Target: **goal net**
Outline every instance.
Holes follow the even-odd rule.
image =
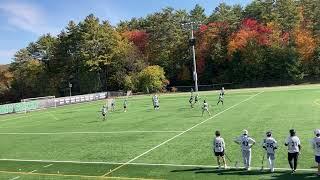
[[[26,112],[38,109],[44,109],[52,107],[56,107],[56,100],[55,96],[47,96],[43,97],[31,98],[26,99],[22,99],[21,101],[24,108],[24,112]]]

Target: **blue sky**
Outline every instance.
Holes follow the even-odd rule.
[[[0,64],[10,63],[15,52],[24,47],[31,42],[36,40],[40,35],[45,33],[58,34],[67,24],[71,20],[78,22],[91,13],[102,19],[110,20],[111,24],[115,25],[121,20],[131,19],[133,17],[142,17],[168,6],[178,9],[185,9],[190,10],[198,3],[206,9],[206,14],[210,14],[213,10],[220,2],[224,2],[228,4],[240,4],[244,6],[252,0],[0,0]]]

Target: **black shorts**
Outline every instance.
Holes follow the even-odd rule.
[[[298,159],[299,153],[297,152],[295,153],[288,153],[288,160],[291,161],[294,159],[296,159],[294,160]]]
[[[126,106],[124,106],[124,109],[126,109]]]
[[[106,116],[106,114],[104,113],[102,113],[102,116]]]
[[[215,156],[216,156],[219,157],[217,156],[223,157],[224,155],[224,151],[220,152],[214,152]]]

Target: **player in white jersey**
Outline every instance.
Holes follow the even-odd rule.
[[[208,113],[211,117],[211,112],[210,114],[208,107],[209,106],[207,102],[205,101],[207,100],[204,100],[202,108],[202,117],[205,111],[208,112]]]
[[[288,160],[290,167],[292,171],[292,174],[296,172],[298,161],[298,157],[300,153],[301,149],[301,145],[300,140],[296,135],[296,133],[294,129],[292,129],[289,131],[290,135],[286,140],[284,145],[288,147]],[[293,160],[293,164],[292,162]]]
[[[115,99],[112,99],[111,106],[111,111],[114,111],[115,109]]]
[[[153,101],[153,105],[155,110],[158,110],[159,108],[159,99],[157,95],[155,94],[152,99]]]
[[[224,87],[222,87],[220,94],[222,94],[223,97],[225,93]]]
[[[246,170],[250,170],[251,160],[251,150],[252,146],[256,143],[254,139],[248,136],[248,132],[247,130],[243,130],[243,135],[242,135],[235,140],[236,143],[241,145],[241,149],[243,160],[244,166]]]
[[[217,157],[217,161],[219,169],[220,169],[221,165],[220,159],[221,159],[225,169],[227,168],[227,167],[224,155],[225,149],[225,144],[224,140],[220,135],[220,131],[216,131],[215,134],[216,137],[214,138],[213,143],[213,151],[216,157]]]
[[[101,110],[102,116],[103,116],[103,120],[105,120],[107,113],[108,109],[107,111],[107,107],[108,106],[104,105]]]
[[[193,104],[193,102],[194,98],[193,93],[190,97],[189,102],[192,109],[193,107],[194,102]]]
[[[200,98],[198,93],[197,95],[196,93],[194,100],[194,104],[196,104]]]
[[[127,99],[125,99],[124,102],[123,106],[124,108],[124,112],[128,111],[127,110],[127,105],[128,107],[127,103]]]
[[[266,134],[267,137],[263,140],[263,147],[266,151],[267,155],[267,159],[269,163],[270,171],[273,172],[274,172],[274,167],[275,155],[275,151],[277,148],[277,142],[272,136],[272,134],[269,130]]]
[[[315,131],[315,136],[312,140],[312,146],[314,150],[315,158],[315,160],[318,165],[318,170],[317,175],[320,176],[320,130],[318,129],[316,130]]]
[[[224,100],[223,102],[224,96],[221,92],[219,95],[219,99],[218,100],[217,105],[221,102],[223,106]]]

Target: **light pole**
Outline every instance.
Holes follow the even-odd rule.
[[[198,22],[190,21],[191,22],[182,23],[182,26],[191,30],[191,38],[189,40],[189,45],[192,46],[193,60],[193,77],[195,85],[195,92],[198,92],[198,82],[197,71],[196,64],[195,47],[195,43],[196,41],[194,36],[194,32],[195,26],[198,26],[199,24]]]

